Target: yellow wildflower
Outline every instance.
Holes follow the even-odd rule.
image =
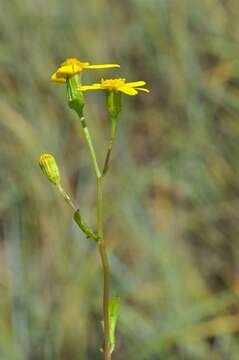
[[[138,94],[138,91],[143,91],[148,93],[149,91],[148,89],[144,88],[141,87],[147,84],[143,81],[130,82],[126,83],[126,79],[122,78],[117,78],[119,79],[110,79],[106,80],[102,79],[101,83],[97,83],[90,85],[79,86],[81,91],[96,90],[100,89],[107,90],[112,90],[119,91],[132,96]]]
[[[51,77],[51,80],[60,83],[65,83],[67,78],[68,78],[79,73],[84,69],[94,69],[109,68],[120,67],[120,65],[116,64],[108,64],[96,65],[92,65],[91,66],[89,62],[82,62],[79,60],[75,58],[70,58],[65,60]]]

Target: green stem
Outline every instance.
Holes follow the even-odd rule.
[[[111,134],[110,138],[107,152],[103,168],[102,175],[104,176],[108,170],[109,166],[110,160],[111,155],[114,141],[116,133],[116,129],[117,125],[116,116],[115,118],[111,118]]]
[[[73,202],[72,201],[70,197],[62,187],[60,183],[56,185],[59,192],[60,192],[64,199],[73,210],[76,211],[77,209],[77,208]]]
[[[111,358],[110,347],[109,326],[109,309],[110,277],[109,264],[105,246],[105,244],[103,241],[99,241],[98,244],[99,251],[102,263],[103,269],[104,284],[103,297],[103,302],[104,324],[104,360],[110,360]]]
[[[85,138],[90,152],[91,158],[95,173],[97,178],[101,176],[101,173],[98,164],[94,148],[89,130],[88,129],[84,116],[80,116],[80,121],[83,128]]]
[[[103,227],[103,211],[102,180],[102,176],[97,179],[97,212],[98,234],[99,239],[98,243],[98,247],[101,260],[103,269],[103,278],[104,282],[103,297],[103,303],[104,325],[104,360],[110,360],[111,358],[110,348],[109,327],[109,309],[110,287],[110,272],[108,259],[104,240]]]
[[[98,177],[96,178],[97,192],[97,218],[98,236],[101,241],[103,238],[103,196],[102,181],[102,177]]]
[[[103,203],[102,180],[102,176],[98,164],[93,144],[91,138],[84,116],[80,116],[80,120],[84,131],[84,135],[89,149],[94,170],[96,178],[97,184],[97,211],[98,243],[98,247],[103,269],[103,305],[104,327],[104,360],[111,360],[110,344],[109,329],[109,309],[110,287],[110,275],[109,264],[105,244],[104,240],[103,227]]]

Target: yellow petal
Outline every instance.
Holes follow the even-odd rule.
[[[144,86],[146,84],[145,81],[138,81],[134,82],[130,82],[126,84],[127,86],[134,87]]]
[[[78,88],[82,91],[95,90],[102,89],[102,88],[101,84],[99,84],[95,83],[97,84],[87,85],[83,85]]]
[[[61,67],[64,66],[72,65],[76,65],[84,67],[90,64],[88,63],[90,62],[82,62],[79,60],[75,58],[69,58],[65,60],[61,65]]]
[[[138,91],[133,88],[127,86],[123,86],[123,87],[118,88],[118,90],[128,95],[132,96],[138,94]]]
[[[60,76],[59,75],[56,71],[51,77],[51,81],[52,81],[60,83],[65,83],[66,81],[66,79],[64,77]]]
[[[120,67],[120,65],[116,64],[104,64],[100,65],[88,65],[84,67],[87,68],[96,69],[107,68],[111,68]]]
[[[149,93],[150,91],[148,89],[144,88],[136,88],[136,90],[144,91],[145,92]]]
[[[73,75],[78,73],[83,69],[77,65],[68,65],[66,66],[61,66],[57,71],[57,73],[65,75]]]

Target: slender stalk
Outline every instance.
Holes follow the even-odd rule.
[[[111,134],[107,151],[106,157],[104,163],[103,170],[102,172],[103,176],[105,175],[109,167],[110,159],[113,146],[114,140],[115,139],[117,123],[116,118],[111,118]]]
[[[105,245],[103,241],[99,241],[98,246],[102,263],[103,267],[104,284],[103,297],[103,301],[104,323],[104,360],[110,360],[111,358],[109,336],[109,301],[110,277],[109,264],[107,255]]]
[[[109,264],[105,245],[104,241],[103,226],[103,203],[102,180],[102,176],[98,164],[94,148],[88,128],[85,120],[83,116],[79,117],[84,131],[84,135],[89,149],[94,170],[96,178],[97,192],[97,218],[98,238],[99,236],[98,244],[98,248],[102,264],[103,272],[103,306],[104,328],[104,360],[111,360],[110,346],[109,329],[109,308],[110,286],[110,275]]]
[[[94,169],[95,174],[97,178],[102,176],[99,168],[95,152],[91,137],[90,133],[87,126],[84,116],[81,116],[80,119],[81,124],[83,128],[85,138],[90,152],[92,162]]]
[[[60,183],[58,185],[57,183],[57,188],[63,197],[64,199],[73,210],[76,211],[77,209],[76,205],[73,203],[70,197],[65,191],[62,187]]]
[[[110,360],[111,358],[110,350],[109,333],[109,308],[110,286],[110,275],[109,264],[105,245],[103,231],[103,213],[102,190],[102,177],[97,178],[97,211],[98,233],[99,239],[98,243],[98,247],[101,259],[103,270],[104,287],[103,292],[103,302],[104,324],[104,360]]]
[[[101,240],[103,241],[103,202],[103,197],[102,180],[102,176],[96,178],[97,192],[97,219],[98,235],[100,239]]]

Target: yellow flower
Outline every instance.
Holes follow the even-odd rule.
[[[82,62],[79,60],[75,58],[70,58],[65,60],[51,77],[51,80],[60,83],[65,83],[67,78],[79,73],[84,69],[94,69],[109,68],[120,67],[120,65],[116,64],[108,64],[96,65],[92,65],[91,66],[89,62]]]
[[[130,82],[126,83],[126,79],[122,78],[118,78],[120,79],[110,79],[106,80],[102,79],[101,83],[97,83],[90,85],[80,86],[80,90],[82,91],[95,90],[101,89],[106,90],[112,90],[119,91],[132,96],[138,94],[138,91],[143,91],[148,93],[149,91],[148,89],[144,88],[141,87],[147,84],[143,81]]]

